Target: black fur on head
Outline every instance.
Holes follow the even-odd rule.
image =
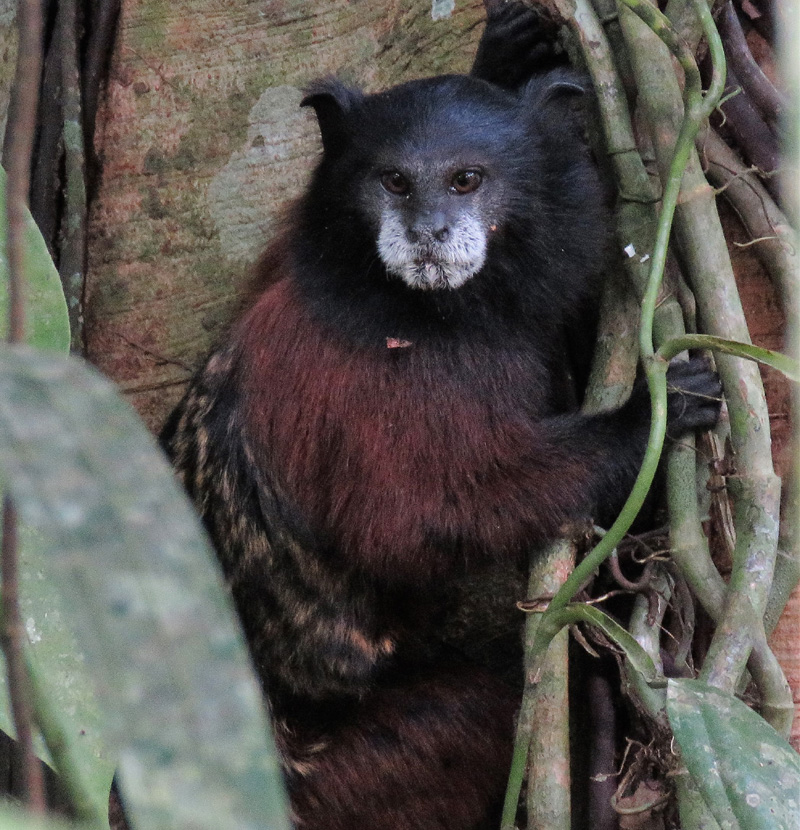
[[[356,292],[374,305],[377,316],[424,318],[427,309],[438,317],[481,319],[483,306],[524,308],[530,319],[555,319],[553,308],[540,308],[551,302],[564,308],[602,264],[607,235],[605,199],[571,99],[586,88],[581,76],[561,68],[532,79],[518,91],[511,91],[471,76],[444,76],[410,82],[370,96],[334,80],[323,80],[310,87],[302,103],[316,110],[323,142],[323,155],[301,206],[303,233],[301,280],[331,282],[331,304]],[[316,298],[325,295],[325,285],[314,290]]]
[[[530,80],[523,89],[522,96],[530,105],[541,107],[558,100],[586,94],[589,89],[588,79],[568,69],[557,69],[543,76],[537,76]]]
[[[350,137],[348,129],[349,123],[347,116],[363,101],[364,95],[360,90],[350,87],[332,77],[317,80],[308,86],[301,102],[300,107],[311,106],[315,111],[319,126],[324,149],[327,154],[334,155],[343,149]]]

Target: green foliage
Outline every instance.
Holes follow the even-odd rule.
[[[21,346],[0,351],[0,474],[25,520],[41,532],[41,576],[58,590],[59,602],[76,633],[105,723],[102,737],[117,756],[124,800],[137,828],[287,828],[280,772],[260,694],[214,556],[191,507],[142,423],[109,383],[77,359],[55,357]]]
[[[553,636],[565,626],[581,623],[592,625],[600,631],[623,652],[632,670],[641,675],[643,682],[654,688],[663,688],[666,680],[657,673],[651,658],[628,631],[607,614],[598,608],[590,605],[575,603],[564,608],[555,610],[546,616],[542,614],[542,622],[539,628],[543,642],[550,642]],[[533,652],[538,653],[540,647],[538,641],[534,643]]]
[[[50,817],[38,817],[14,808],[3,806],[0,810],[0,830],[88,830],[85,825],[70,823]]]
[[[41,349],[65,352],[69,350],[70,336],[68,313],[60,279],[43,239],[31,215],[26,214],[24,278],[25,282],[26,342]],[[0,167],[0,337],[4,337],[7,330],[8,306],[8,263],[6,253],[5,190],[6,174]]]
[[[101,810],[100,805],[106,805],[114,771],[114,764],[107,755],[102,737],[104,721],[96,699],[93,682],[67,619],[57,583],[48,575],[50,548],[45,536],[24,526],[20,531],[20,608],[28,639],[28,659],[48,699],[52,712],[58,716],[78,764],[90,798],[101,816],[107,813],[107,807]],[[0,730],[13,737],[15,733],[10,707],[4,661],[0,654]],[[36,742],[37,755],[53,767],[53,760],[44,742],[40,740]]]
[[[711,335],[692,334],[672,339],[659,348],[659,353],[664,359],[669,360],[685,349],[707,349],[752,360],[780,371],[790,380],[800,383],[800,367],[795,360],[782,353],[749,344],[729,340]]]
[[[666,12],[688,12],[707,39],[713,70],[710,90],[704,94],[688,42],[653,5],[637,0],[615,3],[556,0],[556,5],[576,26],[584,59],[593,78],[621,202],[618,240],[624,248],[636,234],[635,251],[646,252],[650,267],[647,285],[634,270],[632,282],[643,298],[640,325],[640,354],[650,386],[653,418],[647,453],[633,492],[621,514],[600,543],[574,568],[543,614],[527,658],[539,667],[549,642],[561,626],[578,621],[570,601],[618,545],[642,503],[658,466],[666,419],[666,361],[686,349],[713,349],[727,397],[737,472],[730,489],[736,497],[734,571],[711,617],[719,624],[704,669],[720,667],[715,684],[735,688],[755,642],[753,675],[764,701],[764,712],[784,711],[792,703],[784,677],[762,634],[744,637],[741,620],[756,607],[761,615],[769,591],[777,540],[779,483],[771,470],[767,411],[757,372],[718,356],[733,355],[769,365],[798,381],[798,364],[786,356],[750,345],[749,340],[713,201],[694,155],[695,136],[721,94],[726,74],[723,49],[705,0],[670,1]],[[672,726],[678,738],[678,713],[700,719],[700,726],[681,730],[694,789],[684,776],[676,780],[677,801],[686,830],[705,828],[796,828],[800,805],[796,754],[782,741],[780,766],[771,761],[778,753],[765,734],[781,739],[761,718],[731,696],[716,691],[731,713],[728,725],[697,692],[698,686],[670,686]],[[641,123],[647,122],[659,162],[663,190],[657,231],[651,240],[640,232],[651,224],[647,177],[636,151],[626,93],[618,74],[633,70],[638,86]],[[650,691],[665,684],[664,677],[654,680],[645,660],[634,663],[639,645],[620,636],[590,610],[580,616],[602,630],[627,655],[626,675],[634,681],[625,692],[655,721],[666,725],[664,695]],[[660,288],[671,233],[684,253],[684,272],[694,292],[701,322],[721,336],[684,335],[684,318],[676,303],[672,320],[665,315],[670,296]],[[691,556],[708,559],[708,571],[723,584],[711,560],[695,500],[695,512],[670,516],[672,545],[686,545],[689,530],[693,531]],[[692,441],[686,441],[691,452],[679,461],[694,492],[695,476]],[[625,45],[615,54],[606,41],[605,28],[619,27]],[[671,69],[675,58],[683,69],[684,107]],[[664,613],[641,626],[655,628],[651,654],[659,655],[658,632]],[[514,811],[521,776],[512,777],[507,802]],[[673,56],[653,48],[654,33],[666,43]],[[618,382],[618,366],[603,366],[605,377]],[[632,9],[648,26],[642,26],[624,7]],[[695,591],[703,605],[711,592]],[[736,769],[737,759],[746,754],[750,761]],[[739,718],[749,721],[750,730],[740,728]],[[518,739],[515,757],[525,757]],[[677,209],[677,234],[670,228]],[[651,577],[650,591],[662,598]],[[673,85],[662,86],[658,74]],[[692,590],[697,585],[683,572]],[[697,226],[687,233],[691,218]],[[674,532],[681,523],[682,536]]]
[[[668,681],[667,712],[683,762],[720,827],[747,830],[796,830],[800,813],[800,757],[785,740],[760,717],[737,698],[698,681],[681,679]]]

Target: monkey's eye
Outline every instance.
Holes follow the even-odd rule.
[[[410,190],[411,186],[407,178],[397,171],[386,171],[381,176],[381,182],[383,187],[390,193],[397,195],[406,195]]]
[[[467,194],[475,191],[482,184],[482,174],[477,170],[464,170],[456,173],[451,180],[451,189],[459,194]]]

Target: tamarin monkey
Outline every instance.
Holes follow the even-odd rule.
[[[543,46],[538,16],[519,2],[494,6],[471,73],[412,81],[371,96],[331,78],[313,84],[302,103],[316,112],[324,149],[311,182],[260,264],[262,292],[196,376],[162,435],[165,445],[216,546],[272,711],[296,828],[309,830],[472,830],[495,827],[511,754],[516,694],[484,670],[430,649],[430,623],[448,580],[501,562],[513,567],[534,546],[556,536],[566,520],[619,504],[630,489],[645,449],[650,417],[649,395],[641,383],[620,410],[589,416],[578,412],[565,392],[574,314],[594,292],[608,246],[609,209],[572,103],[585,84]],[[712,427],[718,416],[719,382],[703,362],[693,360],[669,372],[669,433]]]

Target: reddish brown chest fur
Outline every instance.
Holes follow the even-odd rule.
[[[523,354],[476,344],[414,344],[399,348],[348,343],[324,329],[298,301],[291,283],[285,279],[269,288],[238,328],[248,436],[265,465],[275,472],[313,531],[332,544],[334,555],[390,582],[422,582],[460,570],[466,565],[522,551],[526,545],[555,530],[561,517],[548,510],[550,472],[564,463],[547,448],[534,419],[537,403],[527,391],[542,383],[542,368]]]

